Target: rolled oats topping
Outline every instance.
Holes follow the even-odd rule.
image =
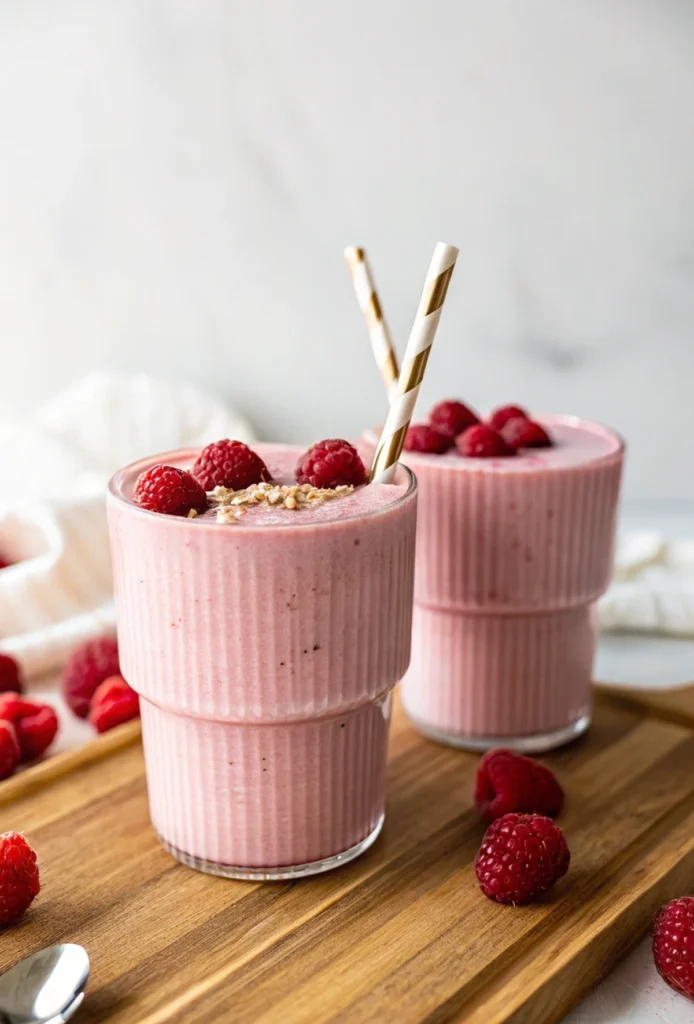
[[[334,488],[320,488],[307,484],[280,485],[267,482],[261,482],[240,490],[234,490],[219,486],[207,493],[208,502],[217,512],[217,521],[227,523],[237,522],[253,506],[273,506],[293,511],[317,506],[334,499],[346,496],[354,491],[354,485],[340,485]]]

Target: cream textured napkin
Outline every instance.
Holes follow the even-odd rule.
[[[115,628],[110,563],[104,501],[107,480],[117,468],[146,455],[226,437],[251,440],[251,427],[218,401],[192,389],[141,376],[123,377],[93,373],[48,404],[29,420],[0,422],[0,557],[15,564],[0,571],[0,649],[18,657],[28,677],[60,668],[73,648],[87,638]]]
[[[681,636],[694,636],[694,540],[671,540],[654,530],[634,530],[621,535],[618,540],[613,583],[598,605],[598,622],[602,631],[623,631]]]

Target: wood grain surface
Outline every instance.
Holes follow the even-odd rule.
[[[337,872],[297,883],[250,884],[213,878],[180,866],[160,847],[148,820],[142,753],[134,726],[104,738],[105,755],[78,759],[67,772],[63,763],[52,776],[46,764],[37,783],[0,783],[0,830],[22,829],[40,854],[42,893],[21,923],[0,934],[0,971],[44,944],[60,941],[82,942],[91,956],[92,972],[79,1022],[149,1024],[380,1022],[522,1022],[546,1024],[556,1021],[642,936],[660,903],[690,888],[694,879],[694,729],[687,723],[651,717],[638,707],[599,698],[594,726],[586,738],[545,759],[557,772],[567,791],[567,806],[560,820],[572,852],[571,871],[541,903],[523,908],[503,907],[482,897],[471,867],[484,830],[470,802],[477,757],[429,743],[414,734],[397,707],[391,743],[388,813],[383,835],[368,854]]]

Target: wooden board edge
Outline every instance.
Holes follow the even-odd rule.
[[[42,787],[71,772],[110,756],[137,741],[141,736],[141,723],[139,718],[113,729],[78,748],[72,749],[48,758],[0,783],[0,806],[4,806]]]
[[[694,866],[694,850],[689,849],[684,856],[635,899],[606,930],[607,938],[585,946],[538,992],[536,997],[516,1012],[504,1018],[504,1024],[535,1024],[541,1018],[549,1024],[557,1024],[599,984],[648,933],[661,906],[688,890]],[[546,1013],[547,1017],[538,1017],[538,1013]]]
[[[694,684],[662,689],[648,689],[595,682],[594,687],[595,694],[598,699],[607,699],[620,704],[625,707],[631,707],[654,717],[692,728],[694,724]]]
[[[577,947],[575,939],[570,939],[558,955],[550,973],[535,977],[527,989],[509,993],[506,987],[509,978],[524,973],[523,957],[506,966],[494,980],[492,990],[483,990],[446,1020],[459,1024],[520,1024],[558,1024],[620,961],[647,933],[660,907],[669,900],[688,890],[694,867],[694,812],[691,808],[684,812],[681,805],[674,807],[663,822],[680,820],[677,829],[669,834],[659,829],[660,838],[645,859],[625,875],[613,901],[603,909],[598,918],[586,921],[586,927],[593,931],[594,939]],[[624,886],[634,874],[643,881],[643,889],[631,901]],[[505,1005],[490,1012],[489,999],[505,993]],[[581,924],[582,914],[579,906],[573,917],[576,924]]]

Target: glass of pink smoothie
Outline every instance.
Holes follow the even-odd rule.
[[[404,452],[401,458],[416,474],[420,494],[411,664],[402,682],[403,706],[416,728],[431,738],[466,749],[481,750],[503,745],[531,753],[551,749],[581,734],[590,723],[592,669],[596,642],[594,606],[610,580],[624,446],[620,437],[604,427],[572,416],[537,417],[555,441],[551,448],[521,450],[516,456],[504,458],[465,458],[454,449],[442,455]],[[378,435],[366,434],[367,446]]]
[[[214,512],[190,519],[144,511],[131,500],[137,475],[159,462],[189,469],[199,452],[187,450],[150,458],[121,470],[110,483],[108,503],[121,664],[124,675],[140,696],[151,820],[164,846],[183,863],[214,874],[247,879],[288,879],[324,871],[351,860],[372,845],[383,824],[386,759],[392,688],[407,670],[410,653],[417,486],[410,471],[400,466],[394,485],[371,484],[320,506],[295,510],[262,506],[250,509],[240,522],[218,523]],[[259,444],[255,446],[277,483],[291,483],[300,448]]]

